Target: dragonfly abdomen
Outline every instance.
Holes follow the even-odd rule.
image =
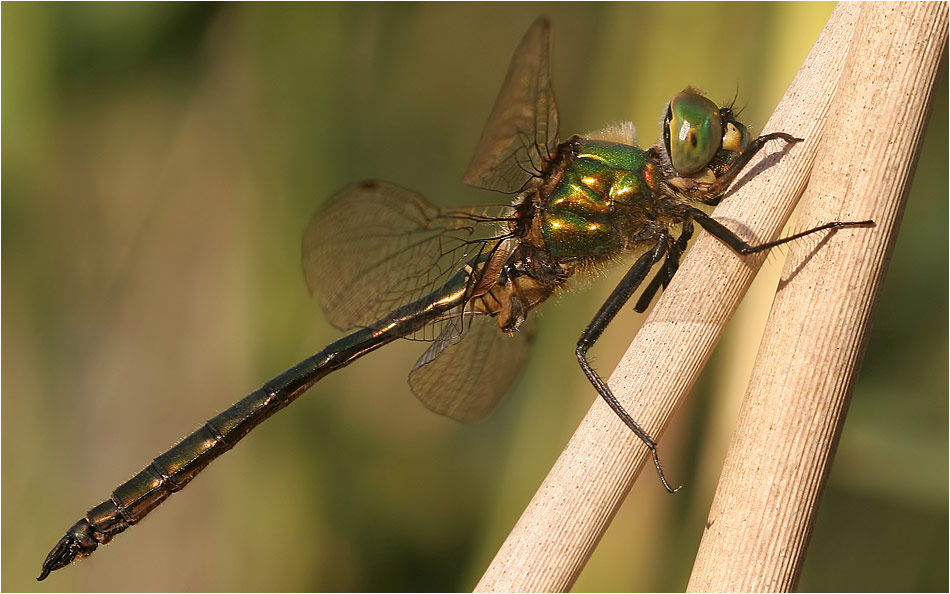
[[[72,526],[47,556],[39,580],[43,579],[51,572],[94,552],[100,544],[108,543],[112,538],[138,522],[171,495],[184,487],[216,458],[233,447],[250,431],[280,409],[286,406],[326,374],[354,360],[362,354],[398,338],[388,334],[380,335],[364,328],[333,343],[319,353],[286,371],[210,420],[198,429],[152,461],[147,467],[114,490],[110,498],[88,511],[84,518]]]
[[[73,525],[50,552],[45,560],[39,580],[43,580],[50,573],[94,552],[100,544],[108,543],[112,538],[138,522],[172,494],[182,489],[202,470],[216,458],[233,447],[249,432],[280,409],[284,408],[326,375],[349,364],[365,354],[399,338],[409,335],[461,305],[466,299],[464,288],[470,277],[468,272],[460,271],[439,289],[417,301],[397,309],[370,327],[357,330],[327,346],[323,350],[282,373],[207,422],[201,427],[159,456],[140,472],[116,488],[110,498],[90,510],[80,521]]]

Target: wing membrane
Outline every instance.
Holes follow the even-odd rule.
[[[501,90],[478,144],[472,161],[463,178],[464,183],[478,187],[510,193],[518,191],[531,176],[540,172],[543,160],[552,154],[558,143],[559,118],[550,71],[550,23],[543,17],[534,22],[516,50]]]
[[[330,322],[342,329],[368,325],[392,311],[425,295],[441,285],[465,263],[493,249],[509,232],[504,222],[515,214],[510,206],[481,207],[451,211],[441,211],[418,194],[394,184],[380,181],[364,181],[345,188],[332,197],[312,218],[305,232],[303,242],[303,265],[305,278],[310,291],[318,296]]]
[[[318,296],[330,322],[342,329],[371,324],[397,308],[418,299],[443,284],[466,264],[485,261],[478,258],[497,249],[512,235],[508,223],[516,214],[510,205],[442,212],[418,194],[387,182],[367,181],[343,189],[314,215],[304,235],[303,252],[304,273],[309,289]],[[538,174],[557,146],[559,119],[550,72],[550,23],[542,17],[533,24],[517,48],[502,87],[463,181],[469,185],[510,193],[520,190],[529,178]],[[464,305],[429,330],[438,335],[410,373],[409,382],[415,394],[431,410],[461,421],[480,421],[496,407],[520,371],[533,332],[529,321],[513,336],[501,332],[493,318],[467,310]]]
[[[501,401],[518,375],[524,361],[533,332],[531,321],[526,322],[519,331],[509,335],[500,331],[494,318],[477,314],[467,324],[466,332],[460,337],[452,327],[446,326],[442,333],[415,365],[409,376],[410,387],[425,406],[434,412],[464,422],[476,422],[485,418]]]

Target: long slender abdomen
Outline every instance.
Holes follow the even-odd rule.
[[[465,304],[473,270],[470,264],[454,275],[441,287],[420,299],[397,309],[370,327],[358,330],[330,344],[323,350],[276,377],[257,390],[208,421],[200,428],[154,460],[147,467],[114,490],[111,498],[93,508],[65,534],[47,556],[38,580],[43,580],[53,571],[90,554],[97,548],[139,521],[173,493],[182,489],[213,460],[231,448],[250,431],[280,409],[288,405],[325,375],[398,338],[409,335]]]
[[[329,345],[326,349],[286,371],[215,417],[154,460],[140,472],[116,488],[109,499],[91,509],[81,520],[71,527],[49,554],[38,579],[42,580],[51,572],[92,553],[101,544],[108,543],[113,537],[139,521],[172,494],[182,489],[213,460],[231,448],[250,431],[273,414],[290,403],[326,374],[347,364],[359,356],[400,337],[396,334],[360,330]]]

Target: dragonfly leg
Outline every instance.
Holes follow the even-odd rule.
[[[664,487],[672,494],[680,489],[671,487],[666,479],[659,461],[656,442],[630,415],[618,401],[606,383],[590,365],[587,359],[587,352],[599,338],[605,329],[643,281],[650,269],[666,255],[670,245],[670,234],[666,229],[659,233],[656,244],[651,250],[640,257],[634,264],[598,311],[579,339],[576,349],[576,356],[583,371],[600,395],[615,413],[651,451],[654,464]],[[662,270],[657,275],[663,275]]]
[[[752,141],[744,151],[730,163],[727,169],[708,188],[708,198],[702,200],[703,203],[714,206],[719,204],[726,190],[742,170],[749,162],[765,145],[769,140],[783,140],[788,146],[805,140],[782,132],[776,132],[761,136]]]
[[[691,220],[687,219],[682,224],[681,234],[675,243],[671,243],[663,267],[659,270],[641,296],[634,309],[638,313],[644,313],[654,298],[661,285],[665,290],[679,266],[679,259],[686,248],[687,244],[693,233],[693,226]]]
[[[656,295],[661,285],[666,286],[668,283],[667,277],[673,273],[668,270],[672,268],[674,273],[678,265],[673,264],[672,247],[661,269],[657,271],[650,283],[641,295],[634,309],[637,313],[644,313]]]
[[[859,221],[833,221],[777,240],[756,245],[750,244],[738,236],[732,231],[705,213],[692,207],[687,207],[687,211],[692,218],[707,231],[725,244],[736,253],[742,255],[756,253],[781,245],[823,230],[858,227],[874,227],[875,223],[871,220]]]

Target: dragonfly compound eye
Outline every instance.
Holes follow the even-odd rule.
[[[680,175],[691,175],[699,172],[709,164],[720,149],[723,137],[723,123],[719,108],[710,100],[694,92],[685,91],[674,96],[670,102],[665,124],[664,136],[667,144],[667,150],[673,167]]]

